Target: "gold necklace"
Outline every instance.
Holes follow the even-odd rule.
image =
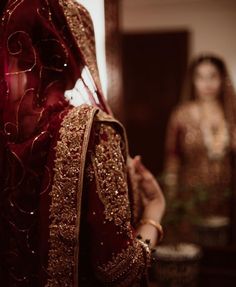
[[[214,106],[209,103],[209,106],[204,106],[198,105],[200,114],[200,127],[203,138],[203,141],[207,151],[208,158],[212,160],[221,160],[225,155],[230,142],[229,132],[228,130],[227,123],[223,114],[217,106],[214,110]]]

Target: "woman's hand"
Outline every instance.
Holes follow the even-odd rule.
[[[159,185],[152,173],[142,164],[140,156],[136,156],[133,160],[133,165],[138,183],[138,187],[142,194],[143,201],[145,209],[144,212],[146,217],[157,221],[160,222],[165,210],[165,200],[163,194]]]
[[[135,179],[135,183],[136,187],[141,193],[144,208],[142,216],[142,219],[149,219],[158,223],[161,222],[165,209],[165,200],[162,192],[160,187],[152,173],[142,164],[140,155],[134,158],[129,160],[129,171]],[[146,223],[138,226],[137,232],[144,240],[146,239],[150,240],[150,246],[153,247],[157,244],[157,239],[160,235],[155,227],[151,225]]]

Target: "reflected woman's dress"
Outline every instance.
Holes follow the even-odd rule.
[[[173,112],[170,119],[167,132],[165,178],[168,195],[172,203],[174,202],[176,208],[174,216],[179,217],[179,234],[174,234],[176,240],[195,242],[199,242],[199,227],[209,226],[227,228],[230,221],[230,205],[232,193],[232,158],[234,130],[235,126],[234,119],[235,102],[232,86],[229,80],[224,63],[220,59],[210,56],[202,56],[194,61],[190,70],[190,80],[192,87],[188,92],[193,98],[178,106]],[[219,94],[219,98],[215,101],[203,101],[196,96],[192,82],[196,72],[197,67],[203,63],[209,63],[215,66],[219,72],[222,81]],[[229,240],[224,238],[223,242]]]

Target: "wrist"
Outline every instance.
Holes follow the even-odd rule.
[[[145,218],[141,219],[140,223],[141,227],[143,225],[147,225],[151,226],[156,229],[157,233],[157,237],[158,237],[157,241],[158,243],[162,241],[163,239],[164,234],[162,226],[160,223],[152,219],[148,218]]]
[[[142,239],[143,243],[144,242],[148,241],[151,248],[153,248],[157,245],[158,241],[158,234],[156,228],[150,225],[146,224],[141,224],[143,225],[139,225],[136,231],[136,236],[138,239]]]

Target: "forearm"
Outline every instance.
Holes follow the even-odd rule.
[[[165,207],[165,202],[164,198],[156,198],[147,204],[145,208],[142,217],[143,222],[147,219],[156,222],[158,225],[161,221],[164,213]],[[161,235],[159,230],[152,225],[147,223],[143,224],[140,224],[137,229],[137,234],[139,234],[143,239],[144,240],[150,240],[150,247],[153,247],[157,245]]]

